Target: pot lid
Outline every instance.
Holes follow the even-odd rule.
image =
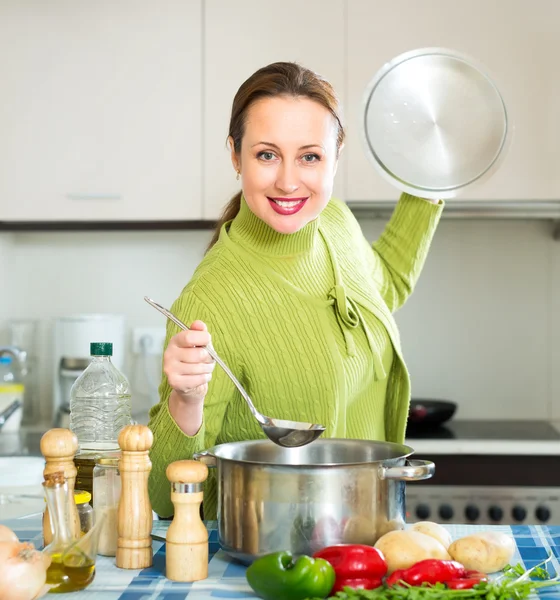
[[[370,83],[366,91],[362,127],[367,154],[380,174],[401,191],[432,199],[443,199],[455,197],[466,187],[487,178],[496,168],[510,138],[511,125],[502,96],[490,77],[470,58],[455,51],[442,48],[424,48],[401,54],[381,68]]]

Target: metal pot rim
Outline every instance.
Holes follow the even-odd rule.
[[[379,445],[395,451],[395,455],[377,460],[320,463],[304,462],[293,463],[285,462],[271,462],[264,460],[231,457],[222,455],[220,449],[236,447],[253,446],[262,444],[273,445],[273,443],[263,439],[232,442],[224,443],[213,446],[202,452],[195,454],[194,458],[209,457],[223,461],[264,466],[282,467],[324,468],[349,467],[368,465],[382,465],[386,463],[408,458],[414,453],[414,449],[406,445],[389,442],[370,440],[362,440],[342,438],[327,438],[320,440],[316,440],[312,444],[328,445],[332,442],[341,442],[355,444]],[[295,455],[302,452],[302,448],[283,448],[282,451]]]

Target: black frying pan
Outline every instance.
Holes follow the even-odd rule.
[[[441,400],[425,399],[412,399],[410,405],[408,422],[408,426],[416,428],[432,427],[440,425],[452,418],[458,406],[453,402]]]

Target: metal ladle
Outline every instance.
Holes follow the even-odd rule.
[[[239,391],[247,403],[251,412],[268,438],[273,442],[282,447],[299,447],[311,443],[321,435],[326,428],[321,425],[287,420],[275,419],[261,414],[255,407],[250,397],[241,384],[218,355],[211,345],[207,345],[206,349],[210,355],[223,369]],[[145,301],[155,308],[183,330],[191,329],[169,311],[148,297],[144,297]]]

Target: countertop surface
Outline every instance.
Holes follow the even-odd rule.
[[[152,567],[141,570],[122,570],[115,567],[114,558],[98,557],[95,578],[91,585],[83,591],[64,595],[66,600],[207,600],[224,599],[253,600],[257,597],[252,592],[245,579],[245,567],[231,559],[220,549],[215,521],[206,523],[209,534],[209,574],[207,579],[192,584],[172,582],[165,578],[165,544],[160,541],[153,541],[154,560]],[[550,574],[560,573],[560,526],[500,526],[448,525],[448,529],[454,539],[479,531],[492,529],[514,535],[517,548],[511,564],[521,563],[528,569],[552,555],[548,569]],[[41,546],[40,517],[36,516],[3,522],[15,530],[20,539],[33,542],[37,547]],[[545,600],[560,600],[560,586],[540,591],[539,596]],[[163,538],[170,521],[155,521],[153,533]]]

